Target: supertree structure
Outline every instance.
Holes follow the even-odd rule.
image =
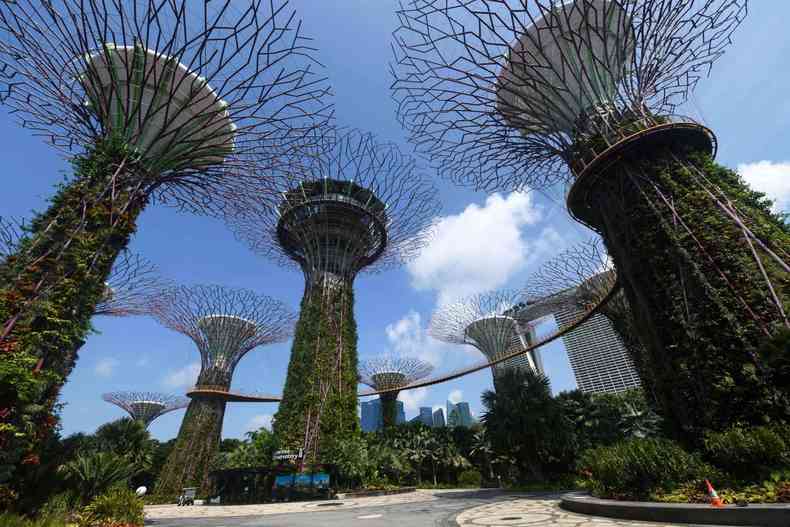
[[[790,296],[790,228],[770,212],[770,203],[747,186],[737,174],[714,163],[716,141],[712,130],[675,112],[725,49],[746,14],[747,0],[536,0],[415,0],[399,10],[400,27],[395,31],[395,91],[400,117],[412,140],[448,178],[483,189],[568,187],[567,206],[573,217],[599,233],[614,264],[633,317],[634,328],[654,369],[650,372],[662,412],[676,435],[692,442],[701,428],[721,428],[735,421],[756,422],[766,416],[789,419],[790,395],[770,383],[772,365],[757,353],[760,346],[789,324]]]
[[[395,426],[397,409],[396,402],[401,388],[426,377],[432,372],[433,368],[431,364],[417,358],[407,357],[383,356],[360,362],[359,367],[359,376],[360,382],[379,392],[381,402],[383,427]]]
[[[154,392],[118,391],[102,394],[102,399],[121,408],[127,412],[132,419],[142,422],[146,428],[157,418],[166,413],[183,408],[186,408],[190,401],[188,397]]]
[[[104,294],[96,305],[94,315],[117,316],[142,315],[147,314],[151,300],[161,291],[169,286],[168,282],[161,277],[155,265],[140,255],[124,251],[117,258],[105,284]]]
[[[218,450],[227,399],[223,395],[229,389],[234,371],[239,361],[251,350],[259,346],[284,341],[292,335],[295,316],[281,302],[245,289],[234,289],[208,285],[174,287],[160,293],[150,306],[152,316],[166,327],[190,337],[196,345],[201,356],[201,367],[195,388],[204,390],[193,396],[181,425],[174,448],[161,472],[157,485],[157,492],[166,494],[179,492],[183,486],[199,486],[202,492],[207,492],[209,464]]]
[[[71,371],[114,261],[135,231],[139,214],[151,202],[160,201],[191,212],[225,213],[227,206],[268,185],[271,171],[305,143],[306,130],[324,119],[326,107],[320,100],[327,90],[315,70],[309,39],[302,35],[301,25],[284,0],[110,0],[99,2],[63,0],[21,0],[0,3],[0,99],[25,127],[68,154],[74,154],[72,177],[59,188],[48,209],[31,221],[31,231],[0,269],[0,346],[12,354],[18,376],[40,371],[36,378],[16,381],[10,385],[39,384],[34,395],[3,393],[0,409],[0,445],[16,461],[33,448],[54,422],[50,411],[62,384]],[[41,409],[35,416],[22,409]]]
[[[526,351],[530,338],[530,328],[511,315],[511,311],[522,301],[521,292],[514,290],[497,290],[470,296],[439,307],[431,317],[428,330],[429,335],[438,340],[450,343],[471,345],[479,350],[492,365],[491,369],[495,388],[501,375],[515,367],[527,367],[539,372],[534,351]],[[493,362],[519,349],[526,349],[523,356],[517,355],[502,362]]]
[[[299,265],[305,277],[305,289],[281,402],[272,427],[282,448],[303,449],[305,462],[321,461],[322,444],[331,450],[332,445],[358,431],[356,325],[353,314],[353,281],[360,271],[377,271],[400,263],[415,255],[428,239],[430,222],[438,211],[437,191],[411,158],[403,154],[393,145],[378,142],[372,135],[355,130],[329,130],[322,137],[323,144],[304,156],[302,169],[292,171],[282,178],[281,201],[275,208],[236,222],[236,231],[254,250],[273,257],[281,263]]]

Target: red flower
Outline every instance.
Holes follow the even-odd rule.
[[[27,465],[37,465],[40,463],[40,459],[38,455],[34,454],[30,454],[22,460],[22,464]]]

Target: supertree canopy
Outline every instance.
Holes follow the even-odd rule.
[[[519,291],[510,290],[499,290],[470,296],[439,307],[434,313],[429,324],[428,333],[438,340],[450,343],[471,345],[480,351],[492,365],[491,369],[495,386],[500,376],[510,369],[524,367],[538,371],[537,363],[533,351],[527,351],[522,355],[517,355],[500,362],[494,362],[519,349],[526,349],[530,333],[529,328],[508,313],[523,300]]]
[[[415,0],[399,10],[400,26],[396,32],[395,91],[400,117],[417,146],[449,178],[484,189],[569,187],[567,203],[571,215],[601,235],[632,313],[634,327],[651,364],[659,365],[650,372],[662,412],[676,435],[692,442],[700,429],[725,427],[732,423],[790,418],[790,394],[772,385],[772,363],[757,350],[790,323],[790,228],[770,211],[770,202],[747,186],[737,174],[713,162],[717,142],[712,132],[692,119],[673,115],[731,41],[732,33],[746,16],[746,0],[576,0],[565,2],[550,0]]]
[[[105,284],[104,293],[100,301],[96,304],[94,315],[118,316],[141,315],[147,314],[150,302],[158,293],[168,287],[168,282],[161,278],[155,265],[143,257],[123,250],[116,260]]]
[[[151,305],[151,314],[164,326],[190,337],[196,345],[201,356],[201,366],[196,388],[206,389],[193,397],[182,422],[174,448],[161,472],[157,485],[157,493],[178,493],[185,486],[199,486],[203,492],[207,491],[209,466],[218,449],[227,400],[223,395],[229,389],[235,368],[245,354],[256,347],[283,341],[292,335],[295,316],[280,302],[248,290],[199,285],[190,287],[182,286],[171,288],[158,295]]]
[[[359,272],[380,270],[407,260],[426,242],[430,222],[438,210],[437,191],[411,158],[402,154],[394,145],[378,143],[372,135],[353,130],[330,130],[322,136],[323,143],[313,151],[305,152],[301,169],[291,171],[282,178],[281,201],[277,207],[236,221],[236,231],[256,251],[272,256],[279,262],[298,265],[304,273],[306,284],[281,403],[272,428],[282,448],[303,449],[306,462],[328,459],[320,454],[359,429],[356,389],[357,383],[356,325],[353,312],[353,280]]]
[[[405,386],[428,376],[433,371],[433,365],[417,358],[405,357],[383,356],[360,362],[359,367],[359,376],[360,382],[379,392],[382,405],[382,423],[386,427],[395,425],[397,409],[396,403],[399,391]]]
[[[119,391],[102,394],[102,399],[121,408],[127,412],[131,418],[142,422],[146,428],[158,417],[169,412],[186,407],[189,403],[189,398],[182,396],[152,392]]]
[[[44,371],[34,379],[18,379],[9,385],[37,384],[36,390],[3,394],[0,412],[0,442],[14,461],[22,458],[54,423],[50,412],[60,387],[74,366],[78,350],[89,331],[89,320],[105,291],[105,283],[116,258],[135,231],[139,214],[150,203],[158,200],[191,212],[225,213],[227,206],[269,185],[271,170],[308,141],[306,132],[328,112],[321,99],[328,89],[314,71],[312,50],[286,0],[111,0],[96,2],[64,0],[23,0],[0,3],[0,99],[25,127],[67,153],[74,154],[72,176],[60,186],[47,211],[33,219],[30,232],[0,268],[0,346],[14,354],[18,376]]]

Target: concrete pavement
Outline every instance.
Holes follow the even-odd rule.
[[[354,527],[381,527],[386,526],[409,527],[503,527],[507,526],[534,527],[676,527],[683,524],[648,523],[594,517],[572,513],[559,509],[558,494],[516,494],[495,490],[440,490],[434,491],[420,490],[409,494],[353,499],[237,506],[198,506],[188,507],[160,506],[146,507],[146,524],[161,527]]]

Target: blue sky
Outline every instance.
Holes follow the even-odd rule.
[[[419,354],[436,363],[437,370],[451,369],[480,359],[472,348],[439,344],[425,335],[425,327],[438,299],[499,287],[521,287],[532,270],[565,247],[590,235],[566,216],[561,206],[539,195],[502,194],[491,196],[453,187],[450,183],[438,181],[444,206],[441,223],[446,242],[431,247],[413,264],[377,275],[361,275],[356,282],[356,308],[360,359],[391,351]],[[701,119],[719,135],[719,162],[734,168],[742,164],[746,178],[783,201],[782,209],[790,209],[790,97],[786,96],[790,78],[790,41],[786,35],[786,22],[790,17],[790,1],[764,0],[751,3],[749,17],[735,35],[735,44],[714,67],[711,78],[701,83],[685,113]],[[90,432],[103,423],[123,415],[121,410],[99,399],[101,393],[112,390],[142,390],[183,392],[193,379],[199,356],[191,340],[144,318],[96,318],[97,333],[83,347],[77,367],[62,392],[64,433]],[[292,1],[303,19],[305,32],[313,36],[336,92],[337,115],[341,124],[363,128],[392,141],[403,143],[404,133],[396,122],[389,90],[390,33],[395,27],[394,3],[387,0]],[[303,291],[302,274],[294,269],[283,269],[247,250],[220,222],[154,206],[144,212],[131,248],[156,263],[165,276],[184,284],[209,283],[249,288],[285,301],[296,310]],[[0,216],[29,217],[31,210],[40,210],[67,168],[66,160],[0,112],[5,181]],[[238,365],[233,387],[279,393],[284,381],[291,341],[251,351]],[[429,389],[402,394],[408,418],[416,414],[418,406],[443,406],[447,397],[469,401],[474,413],[480,415],[480,392],[491,387],[491,373],[484,371]],[[240,437],[247,430],[266,423],[277,408],[274,404],[229,404],[223,432],[224,437]],[[561,342],[543,348],[544,362],[554,390],[572,389],[575,383]],[[156,420],[150,430],[160,440],[175,436],[184,411],[175,412]]]

